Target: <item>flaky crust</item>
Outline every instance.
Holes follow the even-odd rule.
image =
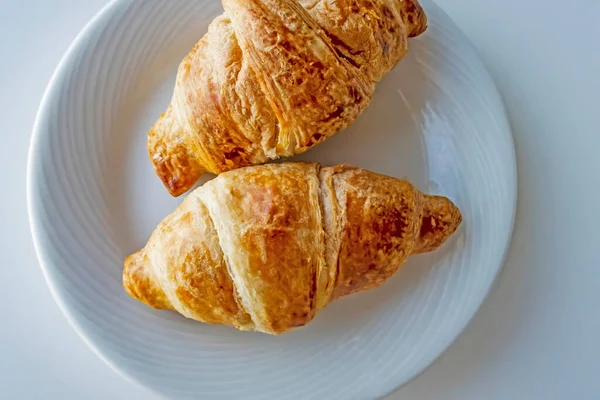
[[[424,195],[408,182],[344,165],[326,168],[314,163],[284,163],[243,168],[224,173],[191,193],[179,208],[158,225],[145,248],[127,258],[123,275],[124,287],[131,296],[155,308],[173,309],[190,318],[205,322],[230,325],[242,330],[253,330],[273,334],[282,333],[310,322],[321,309],[337,298],[379,286],[397,272],[409,255],[436,249],[455,231],[461,221],[461,214],[451,201],[443,197]]]
[[[172,195],[178,195],[190,189],[204,171],[218,173],[301,153],[352,123],[368,104],[373,94],[376,83],[395,66],[407,50],[407,38],[422,33],[426,27],[426,16],[416,0],[222,0],[225,12],[211,23],[207,33],[181,63],[171,104],[151,129],[148,136],[148,151],[156,172]]]

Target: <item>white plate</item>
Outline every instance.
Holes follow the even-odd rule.
[[[215,398],[375,398],[389,393],[422,371],[455,339],[481,305],[499,270],[511,235],[516,196],[516,168],[511,134],[500,98],[486,70],[464,36],[436,5],[425,3],[430,23],[426,34],[410,41],[409,54],[379,86],[371,106],[352,127],[301,157],[329,164],[349,163],[393,176],[406,176],[424,190],[449,196],[463,210],[464,224],[451,241],[436,253],[412,258],[396,277],[378,289],[345,298],[329,306],[308,327],[279,337],[239,332],[227,327],[207,325],[187,320],[171,312],[155,311],[131,299],[121,287],[122,259],[142,246],[155,225],[182,200],[171,198],[153,172],[145,150],[145,133],[169,102],[177,65],[206,30],[208,22],[222,10],[217,1],[120,1],[111,2],[80,34],[63,59],[48,88],[37,119],[29,158],[28,199],[33,236],[40,261],[52,293],[73,326],[101,357],[125,375],[167,396]]]

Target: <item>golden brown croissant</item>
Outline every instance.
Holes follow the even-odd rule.
[[[455,231],[461,221],[461,213],[447,198],[423,194],[408,182],[343,165],[325,168],[313,163],[284,163],[243,168],[225,173],[192,192],[176,210],[158,225],[145,248],[127,258],[123,275],[124,287],[131,296],[155,308],[175,310],[187,317],[204,322],[230,325],[239,329],[278,334],[306,324],[326,305],[339,297],[379,286],[397,271],[409,255],[435,250]]]
[[[191,188],[204,171],[217,173],[301,153],[352,123],[368,104],[373,94],[376,83],[395,66],[407,50],[407,37],[418,35],[426,29],[426,16],[417,0],[222,0],[225,12],[211,23],[208,32],[185,58],[180,65],[171,104],[151,129],[148,136],[148,151],[156,172],[172,195],[179,195]]]

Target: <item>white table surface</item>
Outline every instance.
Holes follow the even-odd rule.
[[[496,287],[471,324],[445,354],[423,374],[393,395],[391,399],[497,400],[512,399],[600,399],[600,211],[600,75],[600,0],[437,0],[476,45],[499,87],[511,118],[516,145],[519,175],[519,202],[514,236],[508,259]],[[0,399],[154,399],[160,397],[124,379],[99,359],[70,328],[48,291],[36,259],[30,237],[25,198],[25,176],[28,147],[34,117],[46,84],[59,60],[77,33],[107,1],[103,0],[0,0],[0,143],[2,147],[4,190],[0,203]]]

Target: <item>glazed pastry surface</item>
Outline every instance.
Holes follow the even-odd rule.
[[[230,325],[241,330],[252,330],[275,335],[309,323],[324,306],[340,297],[379,286],[396,273],[410,255],[435,250],[456,230],[461,221],[460,210],[447,198],[423,194],[408,182],[345,165],[324,168],[315,163],[282,163],[242,168],[224,173],[192,192],[176,210],[159,224],[144,248],[126,259],[123,280],[124,287],[131,296],[155,308],[173,310],[198,321]]]
[[[190,189],[205,171],[218,173],[302,153],[351,124],[370,102],[377,82],[394,67],[407,51],[407,38],[418,35],[426,29],[426,15],[416,0],[222,0],[225,12],[211,23],[207,33],[180,64],[171,104],[150,130],[148,136],[148,152],[156,172],[171,194],[177,196]]]

